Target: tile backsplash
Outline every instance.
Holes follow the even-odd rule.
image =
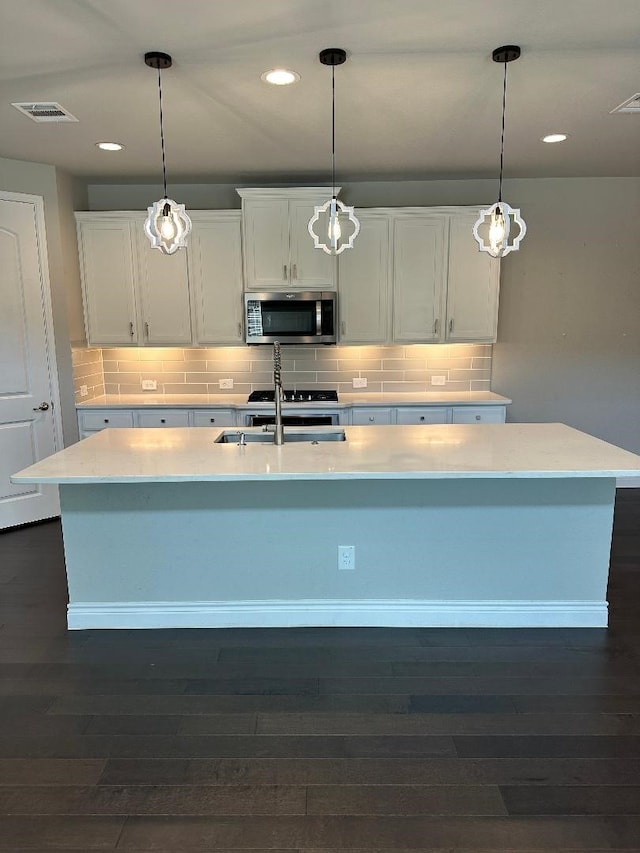
[[[337,346],[283,346],[282,372],[284,387],[291,388],[337,389],[339,393],[353,393],[353,377],[368,379],[366,392],[398,392],[490,390],[492,354],[491,344],[457,344],[451,345]],[[73,355],[76,402],[86,401],[102,394],[125,394],[142,393],[141,380],[156,380],[157,390],[153,393],[182,394],[248,394],[253,390],[272,386],[272,347],[169,348],[134,348],[74,349]],[[233,389],[219,389],[220,379],[233,379]],[[445,377],[445,386],[435,386],[430,382],[433,375]],[[87,385],[87,396],[80,396],[80,385]]]

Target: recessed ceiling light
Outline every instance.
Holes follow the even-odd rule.
[[[125,145],[115,142],[108,142],[98,142],[94,144],[102,150],[109,151],[118,151],[123,149]]]
[[[541,141],[545,143],[558,143],[564,141],[568,138],[568,134],[558,133],[552,133],[554,134],[549,134],[541,138]]]
[[[264,72],[261,76],[261,79],[265,82],[275,85],[288,85],[300,80],[300,76],[297,72],[286,69],[279,68]]]

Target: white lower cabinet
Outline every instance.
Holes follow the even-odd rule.
[[[444,424],[448,422],[448,409],[445,407],[398,407],[396,410],[396,424],[403,425],[438,424]]]
[[[191,412],[191,426],[196,427],[219,427],[236,426],[236,412],[232,409],[212,409],[210,410],[195,410]]]
[[[506,410],[504,406],[489,406],[477,407],[465,406],[463,407],[453,407],[451,422],[459,424],[492,423],[504,423],[506,419]]]
[[[189,411],[184,409],[156,409],[140,411],[137,414],[137,426],[149,428],[184,427],[189,427]]]
[[[394,409],[390,408],[364,408],[358,407],[352,409],[352,415],[351,422],[355,425],[387,425],[394,423]]]
[[[120,410],[101,410],[99,411],[83,411],[79,413],[79,427],[82,432],[88,432],[97,431],[108,428],[130,428],[134,426],[134,414],[132,411]]]

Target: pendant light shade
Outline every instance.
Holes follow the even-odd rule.
[[[314,247],[321,249],[329,255],[339,255],[345,250],[352,247],[360,229],[360,224],[354,213],[354,208],[346,206],[337,199],[335,173],[335,66],[343,64],[346,60],[346,51],[339,48],[328,48],[320,52],[319,57],[321,63],[332,67],[332,196],[323,204],[314,207],[314,213],[308,224],[308,230],[314,242]]]
[[[480,211],[480,215],[473,227],[473,234],[481,250],[496,258],[501,258],[513,251],[517,251],[526,233],[526,224],[522,218],[518,208],[513,208],[502,199],[504,153],[505,117],[507,78],[507,64],[519,58],[521,54],[520,46],[507,45],[495,49],[492,55],[493,61],[504,64],[500,166],[498,201],[490,207]]]
[[[162,159],[164,196],[148,208],[148,216],[144,224],[144,230],[151,243],[152,248],[157,248],[165,254],[173,254],[180,248],[187,247],[186,239],[191,229],[191,219],[187,214],[184,206],[167,197],[167,190],[164,137],[161,74],[161,70],[171,68],[172,60],[168,54],[154,51],[145,54],[145,65],[157,69],[158,73],[159,106],[160,110],[160,127]]]

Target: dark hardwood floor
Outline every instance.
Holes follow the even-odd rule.
[[[66,589],[59,523],[51,522],[0,534],[0,851],[16,850],[223,851],[427,851],[640,851],[640,490],[618,491],[610,588],[610,629],[473,630],[425,629],[354,629],[99,631],[67,633],[65,626]]]

